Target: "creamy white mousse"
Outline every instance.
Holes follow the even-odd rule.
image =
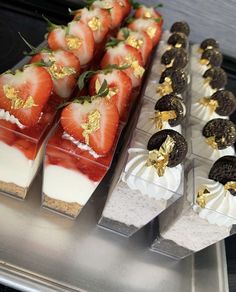
[[[203,75],[210,67],[209,65],[201,64],[201,59],[197,57],[191,56],[190,62],[191,66],[191,73],[194,74],[199,75]]]
[[[191,144],[192,154],[198,156],[198,157],[210,160],[215,161],[221,157],[227,155],[235,155],[235,151],[233,146],[231,146],[221,150],[217,149],[213,149],[210,145],[208,145],[206,141],[206,136],[205,138],[202,134],[203,125],[193,125],[191,129]]]
[[[202,75],[194,75],[193,73],[192,78],[192,88],[191,86],[193,98],[198,98],[205,96],[210,96],[215,93],[215,92],[220,89],[212,88],[211,86],[206,80]]]

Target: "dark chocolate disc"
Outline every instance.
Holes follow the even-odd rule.
[[[208,38],[208,39],[203,40],[201,44],[200,43],[200,48],[203,50],[215,48],[219,48],[219,45],[216,40],[212,38]]]
[[[157,101],[155,106],[155,110],[157,110],[161,112],[166,111],[174,111],[176,115],[176,118],[172,119],[169,119],[168,122],[170,126],[174,127],[180,124],[184,118],[185,114],[186,111],[185,106],[178,96],[173,94],[169,94],[164,96]]]
[[[170,45],[177,48],[181,48],[186,49],[187,45],[187,39],[185,35],[181,33],[173,33],[169,38],[167,42]]]
[[[232,92],[230,91],[224,90],[220,90],[216,92],[211,96],[211,99],[216,100],[217,100],[218,104],[218,106],[215,111],[218,114],[222,116],[228,116],[233,113],[236,109],[236,98]]]
[[[187,153],[187,143],[185,139],[182,135],[175,131],[170,129],[166,129],[168,130],[162,130],[152,135],[148,142],[147,149],[150,151],[155,149],[159,150],[162,145],[165,141],[168,135],[172,138],[174,139],[175,143],[173,150],[169,156],[169,161],[167,165],[169,167],[174,167],[181,163],[185,158]]]
[[[167,68],[166,70],[162,72],[159,82],[161,84],[165,82],[165,78],[168,77],[170,78],[172,82],[172,86],[173,92],[177,93],[178,94],[182,93],[186,90],[187,86],[187,77],[186,73],[182,70],[175,70],[172,68]]]
[[[188,58],[187,53],[184,49],[180,48],[172,48],[169,50],[165,51],[161,58],[161,64],[166,65],[164,66],[169,66],[175,69],[181,69],[185,68],[188,62]]]
[[[181,21],[177,22],[176,22],[172,25],[170,30],[172,33],[177,32],[185,34],[187,36],[189,36],[190,32],[190,28],[187,22]]]
[[[224,149],[228,147],[233,145],[236,141],[236,127],[234,123],[229,120],[225,119],[217,118],[218,119],[213,119],[208,122],[204,127],[202,131],[203,136],[207,138],[212,137],[214,137],[214,141],[216,142],[218,150],[219,149]]]
[[[223,69],[219,67],[214,67],[209,69],[203,74],[204,79],[205,78],[210,78],[210,82],[209,83],[213,89],[220,89],[224,87],[226,85],[227,81],[227,75]]]
[[[206,49],[202,54],[201,59],[210,61],[209,62],[209,66],[210,65],[214,67],[220,67],[223,61],[223,56],[221,52],[219,50],[215,49]]]
[[[224,156],[219,159],[215,162],[210,170],[208,177],[213,180],[217,181],[225,185],[227,182],[236,181],[236,156],[231,155],[233,156],[228,155],[230,156]],[[236,195],[236,194],[235,190],[229,189],[232,195]]]

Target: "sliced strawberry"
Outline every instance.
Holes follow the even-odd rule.
[[[52,91],[53,85],[50,74],[48,73],[46,69],[32,65],[24,67],[22,71],[16,70],[15,74],[7,72],[2,74],[0,77],[0,107],[16,117],[20,122],[22,124],[26,126],[34,126],[38,122],[43,108],[46,104],[49,98]]]
[[[106,10],[110,13],[111,21],[110,28],[113,29],[114,29],[120,26],[123,18],[123,10],[121,5],[119,5],[119,1],[117,0],[104,0],[106,1],[100,0],[98,0],[93,2],[92,7],[97,8],[105,9]]]
[[[102,42],[106,37],[109,31],[109,30],[111,23],[111,18],[109,13],[107,10],[96,7],[97,8],[90,8],[92,9],[85,8],[78,10],[77,11],[74,18],[75,20],[79,18],[81,22],[82,22],[88,26],[91,30],[94,38],[95,44],[98,44]]]
[[[110,101],[114,103],[119,111],[120,119],[123,120],[127,117],[126,116],[130,103],[132,84],[130,79],[125,73],[120,70],[115,70],[115,69],[110,72],[106,73],[102,73],[102,72],[95,75],[91,78],[89,85],[89,92],[92,96],[97,94],[101,86],[105,79],[107,82],[107,86],[109,89],[109,93],[107,97]]]
[[[50,49],[55,50],[61,49],[72,52],[79,60],[81,66],[88,64],[92,60],[94,52],[94,42],[93,33],[91,29],[85,24],[81,21],[73,21],[69,23],[67,27],[59,27],[52,30],[48,35],[48,45]]]
[[[135,31],[139,31],[146,32],[151,39],[152,39],[153,45],[154,47],[159,41],[161,36],[162,30],[159,24],[153,19],[146,19],[138,18],[136,19],[128,25],[128,28]]]
[[[131,4],[129,0],[119,0],[118,2],[119,4],[122,8],[123,14],[123,18],[124,18],[129,15],[132,9],[132,8]]]
[[[122,71],[124,72],[129,76],[132,82],[132,86],[133,88],[139,86],[141,83],[142,77],[145,70],[144,70],[143,66],[143,62],[141,54],[137,49],[125,44],[124,42],[120,42],[118,45],[112,48],[108,48],[101,62],[101,68],[105,68],[107,66],[111,64],[115,64],[119,66],[128,65],[130,65],[130,67]]]
[[[1,119],[0,120],[0,141],[5,143],[11,146],[13,144],[17,137],[15,133],[13,132],[17,130],[17,128],[18,128],[16,124],[12,124],[11,122]]]
[[[151,38],[149,37],[147,33],[140,31],[133,31],[129,29],[125,28],[123,28],[118,32],[117,37],[118,39],[126,41],[125,42],[125,43],[137,49],[141,53],[144,64],[145,65],[149,56],[150,56],[153,46]]]
[[[161,27],[163,24],[163,18],[161,14],[156,9],[152,7],[148,7],[144,5],[140,5],[140,6],[137,10],[136,8],[134,16],[135,18],[154,19],[159,19],[159,21],[158,23]]]
[[[48,65],[50,61],[53,64],[45,67],[51,75],[53,83],[53,91],[59,96],[63,98],[68,98],[72,93],[76,85],[77,79],[80,72],[80,66],[79,59],[72,53],[67,51],[61,50],[54,51],[43,51],[36,55],[31,58],[31,63],[43,61]]]
[[[77,140],[88,145],[97,153],[103,155],[107,154],[111,149],[113,145],[116,135],[118,127],[119,119],[119,114],[117,109],[115,105],[104,98],[99,98],[89,102],[85,101],[83,104],[77,103],[72,103],[63,109],[61,116],[61,123],[63,128],[66,132]]]

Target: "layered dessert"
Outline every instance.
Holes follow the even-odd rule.
[[[225,238],[234,233],[234,226],[236,222],[236,203],[235,199],[236,179],[235,173],[236,167],[236,156],[224,156],[214,163],[208,164],[195,160],[188,171],[187,189],[187,193],[185,197],[163,213],[159,219],[159,235],[151,247],[157,251],[178,258],[182,258],[207,247]]]
[[[191,156],[200,158],[206,160],[210,160],[214,161],[219,158],[226,155],[235,155],[234,144],[236,141],[236,128],[235,124],[227,119],[217,118],[218,119],[213,119],[208,122],[203,126],[202,124],[193,125],[191,128],[191,137],[190,141],[191,147],[190,146]]]
[[[187,144],[182,135],[173,130],[162,130],[151,136],[136,130],[128,147],[128,157],[126,156],[127,150],[126,148],[120,159],[120,163],[109,192],[107,201],[100,220],[99,225],[126,236],[130,236],[149,222],[164,210],[178,198],[182,195],[183,191],[182,170],[182,164],[187,152]]]

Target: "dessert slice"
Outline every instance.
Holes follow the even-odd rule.
[[[43,206],[58,212],[74,218],[77,217],[83,207],[89,199],[106,173],[110,164],[115,150],[115,146],[118,136],[118,132],[119,114],[116,107],[113,103],[102,97],[88,97],[81,100],[76,100],[65,107],[62,112],[61,116],[60,123],[51,137],[47,145],[46,152],[46,157],[44,165],[43,192]]]
[[[127,150],[125,148],[120,160],[118,168],[118,172],[114,178],[102,216],[99,222],[99,225],[126,236],[130,236],[149,222],[164,210],[178,198],[182,195],[183,188],[182,173],[182,167],[181,163],[184,159],[187,152],[187,144],[182,135],[172,130],[163,130],[151,136],[136,130],[133,136],[128,149],[128,157],[126,156]]]
[[[236,182],[236,156],[224,156],[215,162],[210,164],[196,160],[192,164],[188,171],[187,191],[184,197],[174,204],[159,217],[159,227],[160,233],[152,247],[156,251],[178,258],[182,258],[207,247],[227,237],[235,232],[234,226],[236,222],[236,202],[235,198]]]

